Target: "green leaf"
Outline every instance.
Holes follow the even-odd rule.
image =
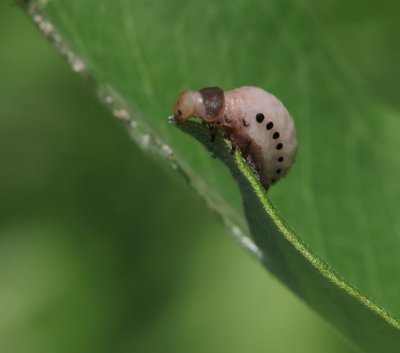
[[[396,162],[399,143],[400,119],[397,111],[381,104],[359,84],[358,78],[350,68],[343,65],[339,54],[331,47],[306,2],[282,0],[249,2],[245,0],[203,1],[118,0],[111,2],[100,0],[31,0],[23,5],[38,26],[70,63],[73,69],[85,77],[102,100],[126,125],[132,136],[143,148],[167,159],[170,163],[223,219],[241,243],[292,290],[366,352],[395,352],[400,344],[399,258],[400,240],[400,221],[396,213],[400,189],[400,164]],[[294,118],[298,127],[299,147],[297,162],[288,176],[266,194],[239,154],[231,155],[227,144],[221,138],[211,145],[206,127],[193,121],[181,127],[187,134],[166,122],[178,93],[185,88],[199,88],[215,85],[228,89],[246,85],[262,86],[283,100]]]

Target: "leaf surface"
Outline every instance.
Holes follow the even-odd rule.
[[[166,158],[222,217],[242,244],[260,259],[284,283],[366,352],[394,352],[400,346],[400,303],[398,299],[400,267],[400,221],[398,211],[400,165],[398,159],[400,120],[397,111],[381,104],[362,88],[353,72],[343,65],[339,55],[321,33],[319,25],[305,2],[284,0],[251,2],[244,0],[205,1],[105,0],[33,0],[23,5],[42,31],[49,37],[75,70],[85,77],[104,103],[125,123],[133,137],[142,147]],[[298,129],[299,147],[297,162],[287,177],[272,188],[267,196],[239,155],[232,156],[226,143],[220,139],[216,144],[211,144],[205,127],[194,122],[182,127],[187,135],[166,121],[180,90],[215,85],[228,89],[248,85],[263,87],[283,100],[295,120]],[[210,150],[217,158],[211,158]],[[188,136],[193,135],[200,143]]]

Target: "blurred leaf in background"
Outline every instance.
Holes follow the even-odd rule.
[[[340,57],[342,64],[354,73],[352,79],[358,78],[358,82],[361,87],[383,103],[396,109],[400,107],[399,91],[400,77],[400,68],[398,64],[400,56],[400,47],[399,43],[400,27],[398,19],[400,11],[400,2],[395,0],[384,0],[377,2],[367,2],[360,0],[354,0],[350,2],[345,0],[328,0],[324,1],[310,0],[309,2],[312,6],[327,39],[331,41],[337,49],[336,54]]]
[[[244,352],[353,352],[332,330],[237,247],[191,193],[142,155],[132,143],[119,124],[104,111],[54,50],[32,26],[28,19],[8,2],[1,2],[0,7],[0,162],[0,351],[9,353],[108,352]],[[185,209],[184,218],[180,217],[182,205]]]
[[[237,236],[251,234],[258,248],[252,246],[253,251],[272,271],[308,304],[366,351],[373,353],[377,351],[392,353],[400,344],[399,268],[400,222],[397,214],[400,191],[398,158],[400,122],[394,97],[384,94],[397,85],[395,79],[387,86],[389,75],[380,72],[394,73],[398,50],[385,48],[396,45],[396,30],[391,19],[399,5],[387,0],[377,4],[356,1],[350,5],[344,1],[330,2],[279,0],[249,2],[245,0],[205,1],[164,1],[150,0],[87,1],[71,0],[67,2],[32,0],[23,3],[35,23],[65,57],[73,69],[87,79],[96,93],[126,125],[134,138],[143,147],[167,157],[212,208],[216,209]],[[224,161],[234,175],[234,179],[225,167],[200,145],[164,122],[177,93],[184,88],[216,85],[229,89],[248,84],[264,87],[283,99],[295,118],[300,142],[300,150],[295,167],[284,182],[273,188],[267,196],[238,154],[233,159],[225,145],[218,143],[211,146],[206,129],[192,129],[192,134]],[[373,23],[380,15],[384,20],[374,27]]]
[[[32,26],[24,15],[7,1],[0,2],[0,211],[0,351],[9,353],[116,352],[291,352],[354,352],[329,327],[236,246],[195,197],[140,152],[132,143],[122,128],[96,101],[53,49]]]

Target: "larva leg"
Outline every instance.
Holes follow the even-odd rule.
[[[235,155],[234,154],[236,150],[236,146],[237,147],[235,143],[233,142],[235,141],[230,141],[232,142],[231,145],[231,155]]]
[[[249,154],[251,145],[251,141],[250,139],[243,136],[238,137],[237,135],[236,137],[232,143],[237,147],[238,147],[241,152],[241,153],[245,159],[246,159]]]
[[[210,140],[213,144],[215,142],[216,134],[217,133],[215,125],[211,124],[208,124],[209,129],[210,133]]]
[[[242,154],[246,159],[249,154],[251,145],[251,141],[249,140],[245,140],[242,146],[241,150]]]

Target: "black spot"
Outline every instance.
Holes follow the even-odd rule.
[[[182,114],[181,110],[178,110],[178,115],[181,116],[182,116]]]
[[[271,181],[272,183],[276,183],[274,182],[277,180],[273,179]]]
[[[276,149],[279,150],[283,148],[283,144],[282,143],[278,143],[276,146]]]
[[[276,172],[278,174],[282,173],[281,172],[281,169],[277,169]]]
[[[273,139],[278,139],[280,135],[279,132],[275,132],[273,135]]]
[[[278,160],[280,162],[282,162],[284,159],[284,157],[279,157]]]
[[[261,113],[257,113],[256,117],[256,121],[259,123],[262,123],[264,119],[264,115]]]
[[[268,122],[266,125],[266,129],[269,130],[271,130],[273,127],[273,123],[272,122]]]

